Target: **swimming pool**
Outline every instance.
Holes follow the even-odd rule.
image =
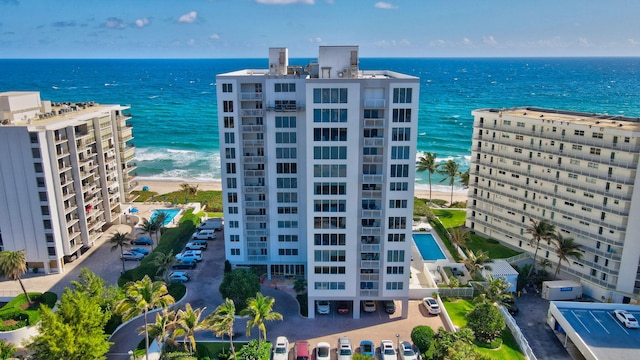
[[[180,211],[180,209],[156,209],[152,211],[152,215],[151,216],[150,221],[155,221],[155,219],[158,213],[165,213],[166,217],[163,226],[170,224],[175,217]]]
[[[413,240],[417,247],[424,261],[433,261],[441,259],[447,259],[447,258],[435,239],[432,234],[426,233],[414,233],[412,236]]]

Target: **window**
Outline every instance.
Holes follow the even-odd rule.
[[[274,86],[274,91],[277,92],[295,92],[296,88],[295,83],[275,83]]]
[[[234,163],[227,163],[226,166],[226,173],[229,174],[235,174],[236,172],[236,164]]]
[[[276,144],[289,144],[287,143],[295,144],[296,142],[296,132],[276,132]]]
[[[240,235],[235,234],[231,234],[233,235],[230,235],[230,242],[239,242],[240,240]]]
[[[298,222],[296,221],[278,221],[278,228],[298,228]]]
[[[412,88],[394,88],[393,91],[393,103],[411,103],[412,101]]]
[[[277,192],[277,202],[280,203],[296,203],[298,194],[297,192]]]
[[[517,122],[517,127],[523,127],[523,128],[525,127],[525,123],[523,122]]]
[[[277,147],[276,150],[276,158],[281,159],[296,159],[297,157],[297,149],[295,148],[287,148]]]
[[[240,254],[240,249],[238,248],[234,248],[230,249],[230,254],[233,256],[239,256]]]
[[[314,212],[346,212],[346,200],[314,200]]]
[[[574,130],[574,135],[580,136],[584,136],[584,130]]]
[[[278,249],[278,254],[281,256],[297,256],[298,254],[298,249],[294,248],[289,249],[289,248],[287,249]]]
[[[344,290],[345,288],[345,282],[315,282],[314,285],[314,289],[317,290]]]
[[[282,189],[296,189],[297,187],[297,178],[293,177],[289,178],[277,178],[276,180],[277,184],[277,188]]]
[[[312,102],[316,103],[347,103],[348,93],[347,88],[317,88],[313,90],[314,97]]]
[[[317,262],[346,262],[346,250],[314,250],[314,260]]]
[[[228,159],[235,159],[236,157],[236,152],[235,148],[225,148],[225,158]]]
[[[346,183],[340,182],[314,182],[314,195],[346,195]]]
[[[224,128],[233,128],[234,126],[234,117],[230,116],[225,116],[224,119]]]
[[[386,268],[386,273],[389,274],[404,274],[404,267],[402,266],[390,266]]]
[[[407,200],[389,200],[389,207],[392,208],[407,208]]]
[[[410,128],[393,128],[392,131],[392,141],[410,141]]]
[[[239,222],[237,221],[229,221],[229,227],[232,228],[239,228]]]
[[[228,93],[233,92],[233,87],[231,83],[223,83],[222,86],[222,92],[224,93]]]
[[[227,178],[227,187],[233,189],[237,188],[237,179],[235,178]]]
[[[231,206],[229,207],[228,208],[228,213],[231,214],[238,214],[238,207],[236,206]]]
[[[393,177],[408,177],[409,166],[407,165],[397,165],[393,164],[395,165],[391,165],[391,169],[390,176]]]
[[[387,251],[387,262],[404,262],[404,251],[402,250],[391,250]]]
[[[388,225],[389,229],[406,229],[406,217],[389,217],[388,221]]]
[[[516,140],[523,141],[524,137],[521,135],[517,135],[515,136]]]
[[[230,101],[227,100],[223,101],[223,112],[233,112],[233,101]]]
[[[293,174],[297,173],[297,163],[277,163],[276,166],[276,170],[278,174]]]
[[[331,165],[314,165],[314,177],[346,177],[346,165],[338,165],[335,164]]]
[[[590,154],[596,155],[600,155],[601,153],[601,149],[599,148],[590,148]]]
[[[347,122],[347,109],[314,109],[314,123],[330,123]]]
[[[298,242],[298,235],[278,235],[278,241],[281,242]]]
[[[346,234],[314,234],[314,244],[317,246],[344,246],[346,243]]]
[[[238,201],[238,194],[235,192],[229,192],[227,195],[229,204],[230,203],[237,203]]]
[[[314,273],[317,274],[345,274],[345,272],[346,268],[341,266],[318,266],[314,267]]]
[[[408,146],[392,146],[391,151],[391,158],[395,160],[398,159],[405,159],[405,160],[410,158],[410,147]]]
[[[276,116],[275,118],[276,124],[276,128],[296,128],[296,117],[294,116]]]
[[[314,128],[314,141],[347,141],[347,128]]]
[[[408,183],[406,182],[391,182],[390,185],[390,191],[408,191]]]
[[[346,217],[314,217],[314,229],[346,229]]]
[[[396,123],[400,122],[400,123],[404,122],[409,123],[407,122],[411,122],[411,109],[393,109],[393,113],[392,122]]]
[[[297,214],[298,212],[298,208],[294,206],[286,207],[279,207],[281,206],[277,207],[277,213],[280,214]]]
[[[389,290],[402,290],[403,288],[403,282],[386,282],[386,289]]]
[[[231,132],[225,132],[224,137],[225,135],[225,144],[234,144],[235,142],[235,134]]]
[[[592,137],[595,138],[602,139],[603,137],[603,133],[595,132],[593,134],[592,132]]]
[[[390,242],[405,242],[406,234],[388,234],[388,239],[386,239]]]

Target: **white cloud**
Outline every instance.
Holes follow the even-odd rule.
[[[498,44],[494,36],[483,36],[483,43],[487,44],[485,45],[495,46]]]
[[[216,33],[212,34],[208,37],[212,40],[216,40],[220,39],[220,36]]]
[[[192,46],[195,45],[195,40],[192,38],[188,40],[187,43],[188,46]]]
[[[406,47],[411,46],[411,42],[409,40],[405,39],[400,39],[402,40],[389,40],[391,41],[384,40],[380,40],[374,43],[375,46],[380,47]]]
[[[640,45],[640,41],[639,41],[631,38],[627,40],[628,44],[634,47]]]
[[[315,0],[256,0],[257,3],[268,5],[280,5],[299,4],[315,5]]]
[[[320,44],[322,43],[322,38],[318,37],[314,37],[316,38],[309,38],[308,41],[309,43],[313,43]]]
[[[586,38],[582,37],[578,38],[578,44],[583,47],[590,47],[592,46]]]
[[[108,28],[117,29],[123,29],[127,27],[127,24],[120,19],[115,17],[112,17],[108,18],[104,26]]]
[[[193,23],[197,18],[198,14],[196,11],[192,11],[179,17],[178,22],[183,23]]]
[[[145,17],[146,18],[138,19],[135,22],[135,26],[139,28],[141,28],[151,23],[149,19]]]
[[[462,43],[465,45],[473,45],[473,43],[470,39],[465,37],[464,39],[463,37]]]
[[[395,9],[399,7],[390,3],[380,1],[376,3],[375,3],[374,7],[376,8],[383,9]]]

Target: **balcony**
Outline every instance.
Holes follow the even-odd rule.
[[[244,156],[243,159],[243,163],[246,164],[264,164],[265,162],[265,157],[263,156]]]
[[[262,125],[244,125],[241,127],[241,131],[247,133],[264,133],[264,126]]]
[[[126,162],[125,163],[134,159],[135,154],[134,147],[127,147],[121,154],[121,158],[122,162]]]
[[[364,108],[375,109],[385,108],[386,106],[386,100],[384,99],[364,99]]]
[[[362,158],[362,162],[365,163],[369,163],[382,164],[384,159],[385,158],[381,155],[364,155]]]
[[[366,128],[384,128],[384,120],[382,119],[374,119],[366,118],[368,119],[364,119],[364,123],[363,127]]]
[[[264,186],[245,186],[244,189],[245,189],[245,193],[265,193],[266,191]]]
[[[384,146],[384,138],[380,137],[376,138],[372,138],[370,137],[368,138],[364,138],[364,146],[369,147],[380,147]]]
[[[264,223],[267,222],[267,216],[265,215],[246,215],[245,217],[245,221],[246,223],[253,222],[253,223],[258,222]]]
[[[362,175],[362,182],[365,183],[382,183],[383,179],[383,175],[381,174],[366,174]]]
[[[263,93],[259,92],[241,92],[240,95],[240,99],[246,101],[261,101],[263,98]]]
[[[240,112],[240,116],[245,117],[263,117],[265,113],[264,109],[241,109]]]
[[[132,128],[130,127],[124,127],[120,132],[120,136],[121,142],[125,142],[130,140],[133,139],[133,135]]]
[[[381,210],[363,209],[362,208],[361,213],[362,218],[381,218],[382,216],[382,212]]]

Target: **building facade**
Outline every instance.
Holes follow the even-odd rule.
[[[513,247],[534,254],[535,246],[530,246],[531,236],[526,232],[531,223],[530,219],[549,222],[565,238],[572,238],[581,245],[582,259],[569,258],[561,267],[564,277],[581,280],[586,294],[601,301],[628,302],[640,293],[640,213],[640,175],[638,171],[638,162],[640,155],[640,121],[635,118],[533,108],[515,108],[511,109],[484,109],[473,111],[474,124],[468,207],[466,226],[478,233],[498,240]],[[558,262],[554,242],[541,241],[537,259],[549,259],[555,268]]]
[[[226,257],[233,265],[262,265],[269,279],[274,276],[304,277],[308,282],[309,316],[314,317],[314,305],[317,300],[340,300],[349,302],[355,318],[359,316],[361,300],[395,299],[404,301],[403,312],[406,316],[408,290],[419,87],[419,79],[390,71],[359,69],[358,46],[320,46],[318,59],[304,66],[290,66],[287,48],[270,48],[268,68],[241,70],[216,76],[225,222]]]
[[[130,195],[135,183],[132,127],[126,123],[130,117],[123,112],[130,107],[117,105],[101,105],[90,102],[76,103],[53,103],[41,100],[39,92],[0,92],[0,202],[0,249],[13,251],[25,249],[28,266],[46,272],[63,272],[65,262],[72,261],[93,245],[108,224],[120,222],[124,211],[122,203],[133,200]]]

